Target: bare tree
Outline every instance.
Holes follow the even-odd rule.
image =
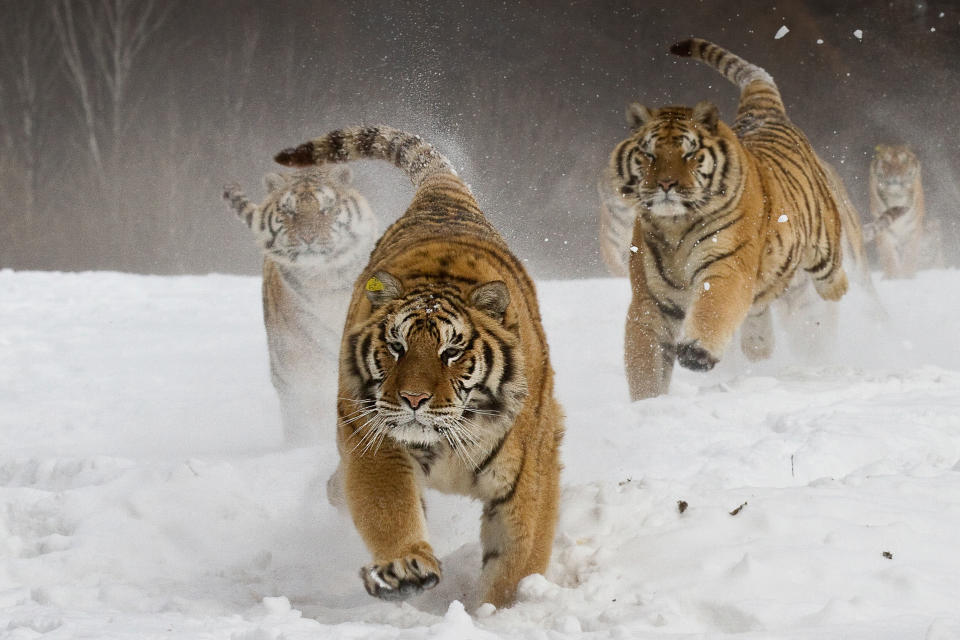
[[[55,76],[53,61],[54,31],[42,3],[27,2],[5,15],[4,35],[0,40],[0,110],[5,116],[0,122],[0,139],[8,165],[2,175],[4,182],[12,181],[17,184],[4,184],[3,193],[22,193],[22,206],[17,220],[26,227],[30,227],[37,212],[37,199],[41,186],[42,133],[41,123],[54,105],[46,98]]]
[[[137,63],[147,44],[165,22],[174,4],[163,0],[90,0],[80,3],[69,0],[58,0],[52,7],[53,23],[69,79],[74,90],[84,133],[85,147],[94,165],[100,193],[104,195],[111,222],[121,224],[122,181],[120,177],[122,138],[136,111],[131,94],[131,82],[137,70]]]

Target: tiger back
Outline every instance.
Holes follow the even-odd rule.
[[[674,361],[694,370],[710,370],[720,358],[738,327],[745,323],[744,350],[758,349],[765,356],[773,346],[768,307],[798,277],[809,278],[816,293],[825,300],[838,300],[848,289],[841,242],[842,226],[838,193],[802,131],[789,120],[774,80],[762,69],[705,40],[691,39],[672,46],[671,53],[705,62],[741,88],[739,108],[732,128],[720,120],[716,107],[704,101],[693,107],[668,107],[652,110],[635,103],[630,109],[633,134],[613,149],[610,167],[622,195],[633,202],[637,212],[631,243],[638,250],[630,256],[631,303],[626,323],[625,362],[632,399],[661,395],[668,389]]]
[[[335,407],[336,373],[341,332],[353,281],[361,270],[377,237],[378,221],[367,201],[351,184],[351,173],[347,167],[325,168],[314,167],[286,174],[270,173],[263,178],[268,195],[260,205],[253,204],[236,185],[226,186],[224,196],[231,208],[251,231],[263,255],[262,276],[262,303],[269,355],[271,379],[279,397],[285,441],[288,445],[299,446],[315,442],[321,437],[323,424],[330,420]]]
[[[886,278],[911,278],[921,266],[942,264],[942,252],[939,248],[939,238],[927,233],[920,161],[911,149],[904,145],[877,145],[870,167],[869,181],[870,199],[870,212],[874,219],[878,219],[892,207],[903,207],[907,211],[874,239],[878,259]]]
[[[512,602],[520,578],[547,568],[557,510],[562,413],[553,393],[553,376],[534,286],[523,266],[482,213],[470,191],[443,156],[416,136],[384,126],[338,130],[276,156],[281,165],[298,166],[372,158],[390,161],[409,176],[417,192],[405,214],[384,233],[355,285],[341,346],[337,436],[341,459],[333,484],[339,483],[355,524],[374,560],[360,571],[366,591],[379,598],[401,599],[436,585],[441,575],[440,565],[428,541],[420,486],[467,495],[484,502],[481,529],[483,560],[479,591],[482,599],[501,607]]]

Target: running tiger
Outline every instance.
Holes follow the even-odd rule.
[[[627,277],[629,273],[629,260],[631,253],[633,228],[637,213],[642,208],[635,199],[629,199],[620,194],[608,166],[602,172],[597,181],[597,191],[600,203],[599,216],[599,236],[601,255],[609,273],[615,277]],[[859,214],[851,202],[839,177],[831,165],[821,160],[823,165],[841,196],[844,206],[840,207],[843,233],[843,252],[845,264],[849,262],[860,283],[869,291],[874,290],[863,244],[871,242],[876,235],[890,226],[894,220],[905,213],[905,209],[896,206],[887,210],[874,220],[861,226]],[[633,124],[632,114],[627,113],[628,124]]]
[[[303,445],[318,441],[321,432],[320,425],[334,412],[337,353],[352,283],[362,268],[377,238],[378,222],[365,198],[351,186],[351,174],[347,167],[307,169],[284,175],[269,172],[263,179],[269,196],[259,206],[252,203],[236,185],[226,186],[223,197],[251,231],[263,255],[262,299],[272,381],[280,400],[285,440],[289,445]]]
[[[818,296],[826,300],[839,300],[849,288],[842,263],[840,202],[834,179],[822,165],[803,133],[790,122],[773,79],[762,69],[705,40],[691,39],[672,46],[671,53],[704,61],[742,89],[738,113],[732,129],[721,121],[716,106],[704,101],[693,107],[668,107],[652,110],[633,103],[629,111],[633,134],[614,148],[610,164],[621,193],[639,205],[631,243],[638,249],[630,256],[630,276],[633,295],[626,322],[625,361],[631,398],[635,399],[666,393],[675,359],[689,369],[708,370],[719,360],[737,328],[746,321],[741,344],[748,356],[757,335],[770,335],[768,307],[796,278],[808,273]]]
[[[875,239],[877,254],[886,278],[911,278],[920,266],[925,253],[930,253],[930,262],[935,263],[940,256],[928,246],[925,213],[920,164],[915,154],[906,146],[878,145],[870,166],[869,182],[871,214],[876,220],[892,207],[904,207],[907,212],[886,230],[877,234]]]
[[[420,486],[467,495],[484,502],[480,533],[484,558],[479,590],[484,600],[500,607],[510,603],[521,578],[547,569],[557,512],[562,411],[553,394],[553,375],[533,284],[524,268],[483,215],[472,194],[446,158],[416,136],[384,126],[337,130],[275,156],[280,165],[299,166],[373,158],[389,161],[409,176],[417,192],[406,213],[383,234],[354,288],[341,345],[337,440],[342,461],[329,486],[339,484],[355,523],[374,560],[359,572],[368,593],[387,600],[403,599],[439,583],[441,566],[428,541]]]

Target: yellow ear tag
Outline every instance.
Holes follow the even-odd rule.
[[[366,281],[365,289],[368,291],[380,291],[384,290],[384,285],[382,281],[377,278],[378,277],[373,276]]]

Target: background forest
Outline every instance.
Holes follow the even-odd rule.
[[[867,212],[867,174],[873,147],[880,142],[912,144],[924,165],[928,215],[939,223],[948,264],[957,264],[959,237],[960,118],[951,103],[960,90],[960,10],[954,2],[791,0],[772,2],[523,2],[327,1],[1,0],[0,29],[0,268],[73,270],[106,269],[151,273],[258,272],[260,261],[247,233],[219,199],[223,183],[239,180],[255,200],[262,198],[261,175],[276,168],[270,159],[275,151],[333,128],[360,123],[388,123],[423,135],[454,161],[497,226],[540,279],[603,275],[597,248],[595,179],[613,145],[626,134],[624,107],[634,99],[652,106],[714,100],[729,121],[735,109],[737,92],[710,69],[668,55],[669,44],[690,34],[711,39],[767,69],[777,80],[792,118],[806,131],[819,152],[838,167],[861,213]],[[358,181],[385,220],[404,210],[411,191],[400,174],[386,166],[361,166]],[[783,25],[790,33],[774,38]]]

